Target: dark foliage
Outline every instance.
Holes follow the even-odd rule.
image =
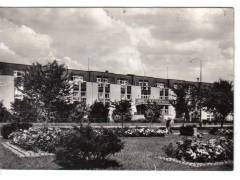
[[[33,126],[31,125],[33,124],[28,123],[24,123],[23,122],[19,123],[13,123],[7,124],[2,126],[1,130],[1,134],[4,139],[8,139],[8,137],[11,133],[21,129],[23,130],[28,129]]]
[[[7,122],[11,121],[12,117],[10,112],[8,111],[6,107],[4,107],[2,102],[0,100],[0,122]]]
[[[86,122],[86,119],[83,119],[84,115],[88,112],[87,111],[86,103],[82,102],[75,102],[70,106],[71,108],[71,109],[70,113],[68,117],[68,122],[78,122],[76,123],[82,122]]]
[[[107,164],[107,157],[114,154],[118,152],[123,148],[123,144],[116,134],[106,129],[99,129],[98,131],[94,131],[90,126],[85,127],[81,126],[80,128],[75,127],[71,132],[66,134],[62,139],[59,147],[57,147],[56,156],[56,163],[63,167],[65,169],[91,169],[100,168]]]
[[[233,83],[228,81],[222,80],[221,79],[217,82],[214,82],[212,87],[207,91],[206,92],[203,97],[203,107],[208,111],[214,113],[216,120],[222,121],[221,122],[221,126],[223,126],[224,121],[228,114],[233,113],[233,103],[234,105],[233,98]]]
[[[131,121],[132,117],[131,110],[131,105],[130,101],[126,100],[122,100],[118,102],[115,102],[115,108],[112,115],[115,122],[127,122]]]
[[[37,122],[38,118],[38,114],[37,107],[27,98],[25,97],[21,100],[15,100],[14,103],[11,104],[11,109],[13,113],[13,118],[14,122]]]
[[[31,113],[37,116],[37,121],[56,122],[59,118],[59,116],[61,120],[61,115],[65,116],[64,109],[58,107],[65,107],[68,102],[69,104],[70,90],[69,75],[66,67],[62,64],[58,64],[57,61],[53,61],[53,62],[43,65],[36,63],[33,64],[26,69],[24,74],[23,79],[17,82],[17,87],[22,84],[23,90],[19,89],[27,99],[27,101],[21,102],[20,105],[22,104],[27,107],[31,107]],[[20,107],[16,109],[22,109],[25,107]],[[23,114],[27,114],[24,111]]]
[[[196,128],[196,126],[192,125],[189,125],[185,126],[181,126],[179,130],[180,131],[180,135],[189,136],[193,136],[194,132],[194,128]]]
[[[103,102],[99,102],[95,101],[94,104],[91,105],[90,108],[89,116],[88,117],[90,122],[100,123],[103,122],[108,122],[109,105],[108,103],[104,104]]]
[[[166,145],[162,148],[165,153],[168,157],[176,157],[176,150],[174,149],[176,149],[173,145],[173,143],[169,143],[169,145]]]
[[[147,122],[159,122],[159,120],[161,113],[161,106],[159,105],[155,102],[153,103],[149,103],[145,105],[145,109],[144,114],[145,118],[149,121]]]
[[[189,121],[190,117],[190,112],[195,111],[197,107],[198,108],[199,108],[200,102],[200,89],[196,85],[190,84],[182,84],[177,87],[172,89],[176,95],[176,97],[170,100],[171,105],[174,106],[175,109],[178,117],[182,116],[184,113],[184,119],[185,121]]]

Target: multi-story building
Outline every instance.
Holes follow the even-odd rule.
[[[125,75],[121,74],[117,74],[106,71],[105,72],[77,70],[69,69],[71,76],[70,82],[72,86],[72,101],[83,101],[90,105],[96,101],[109,102],[119,101],[122,99],[126,99],[131,101],[132,106],[133,120],[141,118],[144,118],[143,113],[143,105],[149,102],[155,102],[161,106],[161,113],[163,118],[175,118],[176,114],[174,108],[170,103],[169,100],[173,95],[172,88],[176,88],[179,84],[186,83],[190,83],[198,85],[199,82],[191,82],[182,80],[168,79],[149,77],[130,74]],[[16,87],[18,81],[22,76],[27,65],[0,62],[0,99],[6,107],[10,108],[10,104],[17,99],[21,99],[23,97],[20,91]],[[203,111],[202,118],[206,119],[210,116]],[[207,87],[211,85],[210,83],[202,83],[202,86]]]

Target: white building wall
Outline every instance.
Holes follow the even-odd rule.
[[[86,101],[88,105],[90,105],[94,103],[98,98],[98,83],[92,82],[87,82],[87,91],[86,93],[87,97]]]
[[[132,92],[131,90],[132,95],[131,93],[132,99],[135,103],[135,99],[141,98],[141,87],[139,86],[132,86]]]
[[[159,99],[160,97],[160,88],[155,87],[151,87],[151,93],[150,98],[153,99]]]
[[[0,101],[2,101],[4,106],[8,108],[8,110],[11,106],[11,103],[14,102],[14,78],[13,76],[1,75],[0,76]]]
[[[114,102],[115,101],[120,101],[121,99],[121,85],[117,84],[110,84],[110,101]]]

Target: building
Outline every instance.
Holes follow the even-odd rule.
[[[161,114],[163,119],[170,118],[175,118],[176,114],[174,107],[170,104],[169,100],[174,94],[171,88],[176,88],[179,84],[188,83],[199,85],[199,82],[191,82],[182,80],[168,79],[141,76],[130,74],[125,75],[112,73],[107,71],[103,72],[95,71],[87,71],[68,69],[71,75],[72,91],[72,101],[83,101],[90,105],[96,101],[109,102],[119,101],[123,99],[131,100],[132,108],[133,120],[144,118],[143,113],[143,105],[149,102],[155,102],[161,106]],[[0,99],[7,108],[10,108],[11,103],[16,99],[20,99],[23,97],[20,91],[16,87],[16,83],[20,77],[21,79],[24,71],[28,65],[8,63],[0,62]],[[202,119],[212,120],[213,116],[202,111]],[[203,88],[211,85],[210,83],[202,83]]]

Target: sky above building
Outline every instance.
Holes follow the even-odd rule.
[[[202,80],[208,82],[213,82],[220,78],[228,80],[233,80],[234,76],[233,70],[234,58],[234,42],[233,38],[234,34],[233,8],[0,8],[0,61],[3,62],[30,64],[37,61],[41,63],[45,63],[54,59],[64,63],[70,68],[76,69],[91,70],[107,71],[117,73],[143,75],[164,78],[179,79],[195,81],[199,77],[200,61],[202,61]]]

